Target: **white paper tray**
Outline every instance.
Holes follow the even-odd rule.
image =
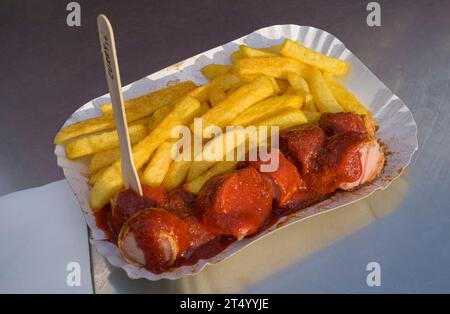
[[[313,27],[293,25],[291,24],[266,27],[221,46],[202,53],[159,71],[124,87],[124,99],[132,98],[164,87],[178,81],[191,80],[198,84],[205,84],[206,80],[200,72],[201,68],[210,63],[230,64],[230,54],[236,50],[241,43],[255,47],[264,47],[282,43],[285,38],[300,41],[303,45],[325,54],[345,60],[351,64],[350,75],[341,81],[373,114],[380,128],[376,136],[386,145],[389,152],[386,157],[386,166],[381,176],[372,183],[352,192],[339,192],[327,200],[283,218],[260,235],[234,243],[218,255],[208,260],[201,260],[193,266],[186,266],[157,275],[129,264],[122,258],[116,246],[105,240],[104,232],[97,228],[89,206],[89,187],[87,183],[88,160],[71,161],[66,158],[64,147],[58,144],[55,149],[58,165],[63,168],[65,176],[79,201],[87,222],[92,232],[92,243],[98,251],[103,256],[113,265],[124,269],[130,278],[146,278],[150,280],[169,279],[177,279],[186,275],[196,274],[208,264],[216,263],[275,230],[312,216],[361,200],[379,189],[384,189],[401,174],[410,161],[413,154],[418,148],[417,133],[417,126],[408,107],[395,95],[338,39],[327,32]],[[99,105],[111,101],[108,94],[91,101],[82,106],[66,121],[65,125],[100,115]]]

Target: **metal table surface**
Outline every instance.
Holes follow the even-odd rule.
[[[381,1],[382,27],[368,27],[366,21],[368,1],[172,1],[80,1],[82,26],[69,28],[66,24],[66,6],[69,1],[4,1],[0,2],[0,67],[2,74],[0,78],[1,105],[0,110],[0,195],[62,179],[62,171],[56,166],[52,140],[59,127],[74,110],[89,100],[107,92],[98,44],[95,18],[98,13],[106,13],[114,24],[124,85],[159,69],[263,27],[276,24],[291,24],[309,25],[324,29],[334,34],[407,104],[412,111],[419,127],[419,149],[407,171],[386,190],[377,192],[365,200],[301,222],[276,232],[225,261],[208,267],[198,275],[175,281],[164,280],[157,282],[128,279],[124,272],[111,266],[92,249],[93,276],[96,293],[236,292],[450,292],[450,79],[450,1]],[[366,284],[367,264],[374,261],[381,265],[381,287],[370,287]]]

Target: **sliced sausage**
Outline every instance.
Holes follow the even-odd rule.
[[[263,178],[260,173],[250,166],[236,171],[215,177],[211,179],[204,185],[199,194],[197,202],[201,215],[203,224],[209,228],[216,234],[232,235],[239,239],[239,240],[258,231],[264,222],[271,215],[272,204],[274,193],[272,184]]]
[[[367,134],[367,130],[363,119],[361,116],[354,113],[348,112],[341,112],[337,113],[323,113],[319,120],[319,125],[325,132],[328,136],[332,136],[338,134],[348,132],[353,132]]]
[[[259,160],[257,161],[250,161],[248,164],[260,172],[263,176],[267,176],[275,183],[276,189],[278,192],[275,198],[275,206],[278,208],[282,208],[287,205],[298,190],[305,187],[305,184],[300,175],[295,165],[285,157],[281,151],[272,149],[268,155],[268,160],[264,161]],[[275,164],[273,160],[274,158],[278,158],[278,168],[269,172],[262,172],[262,165]]]
[[[314,126],[306,126],[304,127],[299,127],[281,132],[280,136],[281,146],[282,150],[292,157],[296,162],[296,163],[299,168],[300,174],[304,175],[314,171],[317,167],[317,158],[321,152],[326,142],[327,137],[324,131],[320,127]]]
[[[130,218],[124,225],[119,235],[118,243],[119,249],[126,260],[135,265],[144,266],[153,273],[160,273],[168,269],[173,264],[177,257],[181,256],[187,249],[189,245],[189,239],[186,225],[180,218],[164,209],[158,208],[150,208],[139,212]]]
[[[351,132],[346,132],[335,135],[329,138],[324,149],[319,158],[320,170],[315,176],[310,178],[311,185],[314,190],[324,194],[334,192],[341,184],[353,182],[357,181],[363,174],[363,168],[361,160],[361,148],[368,142],[368,138],[366,134]]]
[[[168,197],[168,193],[165,187],[161,186],[157,186],[157,187],[147,185],[143,185],[142,187],[143,193],[143,197],[148,200],[154,203],[152,207],[158,207],[167,208],[169,199]]]
[[[178,188],[168,192],[168,210],[172,212],[182,219],[197,214],[196,205],[196,196],[192,193],[181,188]]]
[[[208,230],[201,222],[196,205],[197,198],[194,194],[181,188],[178,188],[168,192],[169,200],[168,210],[175,214],[185,222],[187,226],[187,230],[189,237],[189,250],[193,250],[214,239],[215,235]]]
[[[131,189],[125,189],[120,191],[111,201],[111,221],[110,223],[113,235],[117,236],[126,220],[139,211],[151,207],[167,207],[168,200],[167,196],[167,192],[164,187],[159,187],[143,186],[143,195],[142,197],[138,195]]]
[[[360,155],[360,157],[362,172],[361,176],[353,182],[342,182],[339,186],[340,189],[346,190],[350,190],[355,188],[361,185],[372,181],[379,176],[383,168],[385,162],[385,158],[383,150],[376,139],[372,139],[365,142],[358,148]]]

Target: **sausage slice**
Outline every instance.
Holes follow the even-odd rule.
[[[236,171],[215,177],[209,180],[200,191],[197,202],[200,211],[203,224],[212,230],[215,234],[232,235],[240,240],[246,236],[257,232],[271,213],[274,192],[272,184],[263,178],[259,172],[252,167],[248,167]]]

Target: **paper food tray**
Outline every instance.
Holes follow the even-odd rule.
[[[408,107],[381,82],[339,39],[324,31],[313,27],[293,25],[276,25],[261,29],[228,43],[195,56],[159,71],[124,87],[124,99],[131,98],[148,93],[179,81],[191,80],[198,84],[203,84],[207,82],[199,70],[204,66],[211,63],[230,64],[230,54],[236,50],[241,43],[254,47],[264,47],[282,43],[285,37],[300,42],[304,45],[317,51],[349,62],[352,66],[349,75],[340,81],[350,91],[370,110],[380,127],[376,136],[386,145],[389,152],[386,157],[386,165],[380,177],[372,183],[352,192],[338,192],[331,198],[286,217],[280,218],[278,222],[258,236],[235,242],[215,257],[198,261],[194,266],[185,266],[160,274],[153,274],[145,269],[128,264],[121,256],[117,247],[106,240],[103,231],[97,227],[89,205],[89,187],[87,182],[88,160],[84,159],[72,161],[66,158],[64,147],[58,144],[55,149],[58,164],[62,169],[79,202],[92,233],[92,243],[98,251],[103,256],[113,265],[124,269],[130,278],[146,278],[150,280],[169,279],[177,279],[184,276],[196,274],[208,264],[216,263],[232,255],[241,249],[275,230],[312,216],[355,202],[369,196],[377,190],[386,188],[392,181],[398,177],[409,163],[413,154],[418,149],[417,126]],[[65,125],[100,115],[99,105],[111,101],[108,94],[91,101],[82,106],[66,121]]]

